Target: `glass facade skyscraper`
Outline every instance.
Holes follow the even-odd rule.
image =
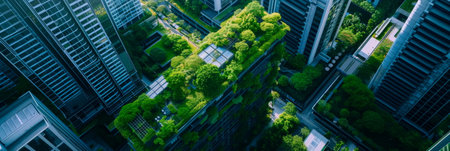
[[[400,32],[398,37],[371,82],[370,87],[374,88],[375,95],[378,101],[383,104],[399,119],[411,125],[427,135],[443,120],[448,117],[450,109],[449,65],[450,37],[450,20],[449,18],[450,2],[443,0],[420,0],[416,5]]]
[[[139,0],[102,0],[105,6],[109,16],[111,17],[116,29],[123,29],[130,25],[141,17],[142,17],[144,13]]]
[[[2,12],[0,35],[0,53],[41,91],[76,125],[85,122],[103,108],[110,114],[114,114],[121,106],[135,96],[137,85],[131,74],[134,67],[130,70],[126,68],[120,57],[88,2],[84,0],[21,0],[17,1],[9,0],[0,2],[0,8]]]
[[[286,44],[286,50],[293,54],[298,53],[305,55],[307,59],[308,64],[311,64],[314,60],[318,58],[319,54],[325,50],[329,49],[336,38],[338,30],[341,24],[350,3],[350,0],[312,0],[314,1],[306,0],[261,0],[261,3],[269,13],[278,12],[283,16],[281,20],[291,27],[291,31],[287,33],[285,38]]]

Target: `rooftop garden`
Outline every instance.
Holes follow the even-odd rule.
[[[206,36],[202,41],[198,49],[193,49],[191,54],[181,52],[171,60],[171,67],[163,73],[168,88],[160,93],[152,99],[143,93],[137,100],[122,107],[118,117],[115,120],[114,124],[123,136],[130,139],[136,149],[141,150],[162,150],[167,142],[174,134],[178,133],[181,127],[187,122],[200,110],[208,104],[210,100],[215,98],[228,88],[238,89],[234,83],[240,74],[269,49],[275,41],[280,40],[290,28],[285,24],[281,22],[281,17],[278,13],[267,14],[258,2],[251,2],[241,11],[223,23],[221,29]],[[222,54],[211,51],[207,53],[214,52],[212,60],[207,60],[208,57],[203,56],[201,52],[210,47],[222,51]],[[216,121],[217,115],[211,114],[211,121]],[[213,62],[223,62],[223,65],[218,65]],[[225,61],[221,60],[221,55],[224,55]],[[239,104],[239,99],[232,101]],[[233,54],[231,58],[227,51]],[[212,62],[213,64],[208,64],[205,62]],[[167,40],[162,40],[164,44]],[[167,45],[177,45],[172,43]],[[170,34],[167,38],[171,38]]]
[[[359,68],[357,73],[356,74],[363,82],[368,83],[369,83],[369,81],[373,75],[377,71],[379,66],[380,66],[387,54],[391,47],[393,43],[392,41],[386,38],[376,47],[373,53],[369,58],[368,60],[364,62],[360,68]]]

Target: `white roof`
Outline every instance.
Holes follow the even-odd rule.
[[[329,140],[315,130],[312,130],[310,134],[308,136],[304,142],[304,144],[307,148],[308,151],[322,151],[327,143],[328,141]]]
[[[369,40],[363,47],[358,54],[366,59],[370,58],[369,57],[375,49],[375,48],[380,42],[380,41],[372,37]]]

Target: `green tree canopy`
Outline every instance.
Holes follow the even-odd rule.
[[[287,135],[283,137],[283,142],[281,146],[281,149],[287,151],[307,151],[307,149],[303,142],[303,138],[297,135]]]
[[[149,53],[151,59],[156,62],[159,63],[163,62],[164,61],[165,61],[167,56],[165,51],[159,48],[153,48],[155,49],[151,49]]]
[[[205,94],[209,96],[217,94],[218,91],[223,81],[223,78],[222,78],[218,67],[211,64],[206,64],[202,66],[196,71],[196,76],[195,83],[197,87],[198,88],[204,92]]]
[[[293,115],[295,116],[297,111],[297,109],[295,105],[293,103],[289,102],[282,108],[286,111],[283,111],[288,114]]]
[[[385,123],[383,118],[381,117],[379,113],[369,110],[370,111],[366,111],[363,113],[363,117],[359,120],[357,121],[357,125],[359,125],[363,127],[373,133],[383,133],[385,126],[384,128]]]
[[[245,31],[241,32],[241,39],[244,40],[251,42],[255,40],[255,38],[256,38],[254,33],[250,30],[243,30]]]
[[[278,80],[278,84],[281,86],[288,86],[290,82],[288,77],[284,75],[281,75],[279,79]]]

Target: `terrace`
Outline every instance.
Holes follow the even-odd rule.
[[[252,2],[237,15],[229,19],[224,23],[222,28],[216,32],[210,34],[203,39],[199,48],[192,51],[192,54],[186,56],[180,55],[173,58],[171,63],[171,67],[160,77],[151,84],[151,89],[146,95],[142,95],[135,101],[124,106],[115,121],[115,125],[123,136],[130,139],[137,150],[162,150],[168,143],[173,142],[177,135],[183,132],[189,124],[205,113],[208,108],[216,101],[221,98],[224,91],[231,91],[237,80],[243,76],[254,64],[259,62],[260,58],[266,55],[266,50],[271,49],[278,40],[282,39],[289,28],[285,23],[279,23],[281,16],[278,14],[268,14],[264,12],[263,7],[256,2]],[[143,138],[132,132],[136,129],[128,124],[136,119],[139,115],[153,127],[162,126],[154,129],[156,133],[147,133]],[[217,121],[220,113],[211,114],[211,121]],[[243,99],[238,99],[232,102],[240,103]],[[268,29],[261,25],[270,25]]]

